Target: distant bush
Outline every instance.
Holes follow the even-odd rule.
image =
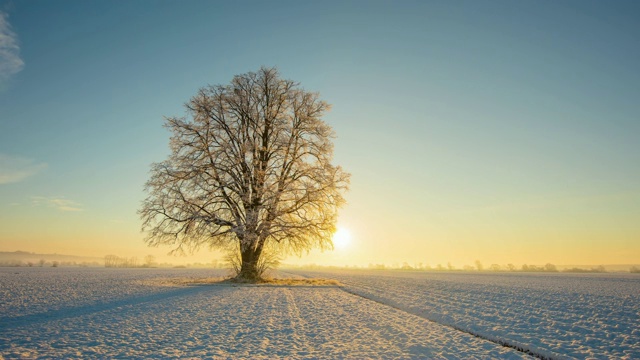
[[[557,268],[554,264],[548,263],[547,264],[543,266],[529,265],[526,264],[522,265],[521,271],[526,272],[558,272]]]
[[[554,264],[548,263],[545,266],[545,271],[550,272],[556,272],[558,271],[556,266]]]
[[[370,263],[368,266],[369,269],[380,270],[384,270],[386,269],[386,265],[384,264],[376,264]]]
[[[19,267],[24,266],[24,263],[22,261],[18,260],[7,260],[9,261],[4,261],[0,262],[0,267]]]
[[[502,267],[498,264],[491,264],[489,268],[490,271],[495,271],[493,272],[501,271],[502,269]]]
[[[640,273],[640,268],[636,267],[637,266],[632,266],[629,271],[631,272],[629,273]]]
[[[605,267],[601,265],[600,266],[593,268],[589,269],[577,268],[576,267],[568,269],[564,269],[563,272],[574,273],[605,273],[606,271]]]
[[[403,270],[413,270],[415,269],[406,262],[405,261],[400,269]]]

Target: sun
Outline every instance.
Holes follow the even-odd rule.
[[[336,249],[343,249],[347,247],[350,243],[351,241],[351,235],[348,229],[340,227],[334,234],[333,237],[333,244]]]

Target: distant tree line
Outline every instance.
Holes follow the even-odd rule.
[[[225,262],[215,259],[210,263],[202,263],[196,262],[177,266],[171,263],[158,263],[153,255],[144,256],[142,263],[136,257],[121,257],[114,255],[108,255],[104,257],[104,265],[107,267],[161,267],[165,268],[172,267],[197,268],[229,268],[229,264]],[[95,261],[85,261],[81,262],[77,261],[65,261],[46,259],[30,259],[26,260],[14,259],[0,259],[0,267],[101,267],[102,263]]]
[[[132,268],[141,267],[146,268],[153,267],[157,266],[155,257],[153,255],[149,255],[145,256],[143,264],[139,262],[137,257],[122,257],[115,255],[106,255],[104,259],[105,267],[110,268]]]
[[[438,264],[433,267],[428,264],[418,263],[412,266],[405,262],[400,266],[397,263],[387,267],[385,264],[369,264],[368,268],[373,269],[408,270],[431,271],[489,271],[493,272],[508,271],[513,272],[517,271],[524,272],[558,272],[556,265],[549,263],[543,266],[540,266],[524,264],[519,268],[512,264],[503,265],[493,264],[486,268],[480,261],[476,260],[474,266],[466,265],[459,269],[454,266],[449,262],[444,267],[442,264]]]
[[[394,270],[417,271],[463,271],[494,272],[538,272],[553,273],[557,272],[578,273],[602,273],[607,272],[606,268],[602,265],[589,268],[581,268],[575,267],[559,270],[557,266],[551,263],[543,265],[534,265],[524,264],[518,267],[510,263],[505,265],[495,264],[486,267],[479,261],[475,261],[474,266],[469,265],[465,265],[460,268],[454,267],[450,262],[445,265],[439,264],[432,266],[428,264],[418,263],[411,265],[406,262],[400,264],[396,263],[391,265],[376,263],[370,263],[366,268],[374,270]],[[640,273],[640,267],[636,266],[632,266],[629,270],[630,273]],[[323,267],[314,264],[306,267],[314,267],[318,268]],[[333,266],[333,268],[341,268],[339,267]]]
[[[607,272],[604,266],[600,265],[600,266],[589,268],[591,269],[575,268],[577,267],[566,269],[564,269],[563,272],[582,273],[603,273]],[[632,271],[630,270],[630,272],[634,272]]]
[[[110,268],[132,268],[139,267],[139,265],[137,257],[121,257],[114,255],[106,255],[104,259],[105,267]]]
[[[87,262],[65,261],[59,261],[55,260],[51,261],[48,261],[44,259],[36,261],[8,260],[0,261],[0,267],[46,267],[88,267],[99,266],[99,262]]]
[[[526,272],[558,272],[557,268],[554,264],[548,263],[547,264],[543,266],[529,265],[525,264],[521,266],[521,271]]]

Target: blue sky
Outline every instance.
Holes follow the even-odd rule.
[[[0,55],[0,249],[93,254],[165,254],[169,249],[145,249],[137,214],[150,164],[165,159],[169,134],[162,128],[163,116],[183,115],[183,104],[203,85],[228,83],[234,75],[276,65],[283,76],[300,82],[308,90],[317,91],[334,107],[325,120],[337,130],[335,161],[352,173],[352,188],[339,222],[354,235],[351,249],[310,256],[302,260],[329,263],[409,262],[470,264],[477,258],[488,263],[587,263],[640,262],[640,71],[640,4],[634,1],[410,1],[392,2],[356,1],[225,1],[3,1]],[[213,256],[204,251],[193,259]]]

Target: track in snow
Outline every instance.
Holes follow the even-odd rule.
[[[351,295],[336,287],[200,286],[171,288],[139,285],[134,275],[103,271],[78,282],[66,281],[66,277],[78,278],[78,274],[70,270],[67,275],[58,273],[56,290],[64,290],[67,282],[84,287],[79,294],[90,294],[99,291],[108,295],[101,301],[87,301],[85,296],[64,296],[64,305],[54,298],[49,304],[45,298],[22,298],[21,294],[39,294],[34,289],[0,277],[0,285],[15,284],[20,291],[3,299],[5,308],[29,308],[29,303],[37,304],[38,311],[23,314],[0,312],[0,355],[9,358],[161,358],[172,357],[195,358],[312,358],[317,359],[344,358],[430,358],[434,359],[455,358],[528,358],[525,354],[477,338],[394,308]],[[94,288],[109,283],[122,288]],[[153,273],[132,272],[151,278]],[[166,272],[156,276],[167,276]]]
[[[449,327],[455,330],[463,332],[481,339],[489,341],[501,346],[507,347],[539,359],[548,360],[556,360],[551,355],[538,353],[520,345],[512,344],[502,339],[493,338],[489,336],[474,332],[457,326],[453,324],[442,323],[425,317],[424,314],[405,309],[371,298],[348,289],[344,287],[341,287],[342,290],[349,294],[363,298],[380,304],[385,305],[404,312],[421,317],[429,321],[432,321],[443,326]]]
[[[629,274],[602,274],[574,275],[570,274],[468,273],[448,273],[356,270],[352,271],[339,270],[335,271],[299,271],[294,273],[314,277],[325,277],[339,280],[347,291],[364,297],[496,342],[506,344],[545,358],[604,358],[635,359],[640,358],[640,330],[637,325],[640,320],[640,277]]]

